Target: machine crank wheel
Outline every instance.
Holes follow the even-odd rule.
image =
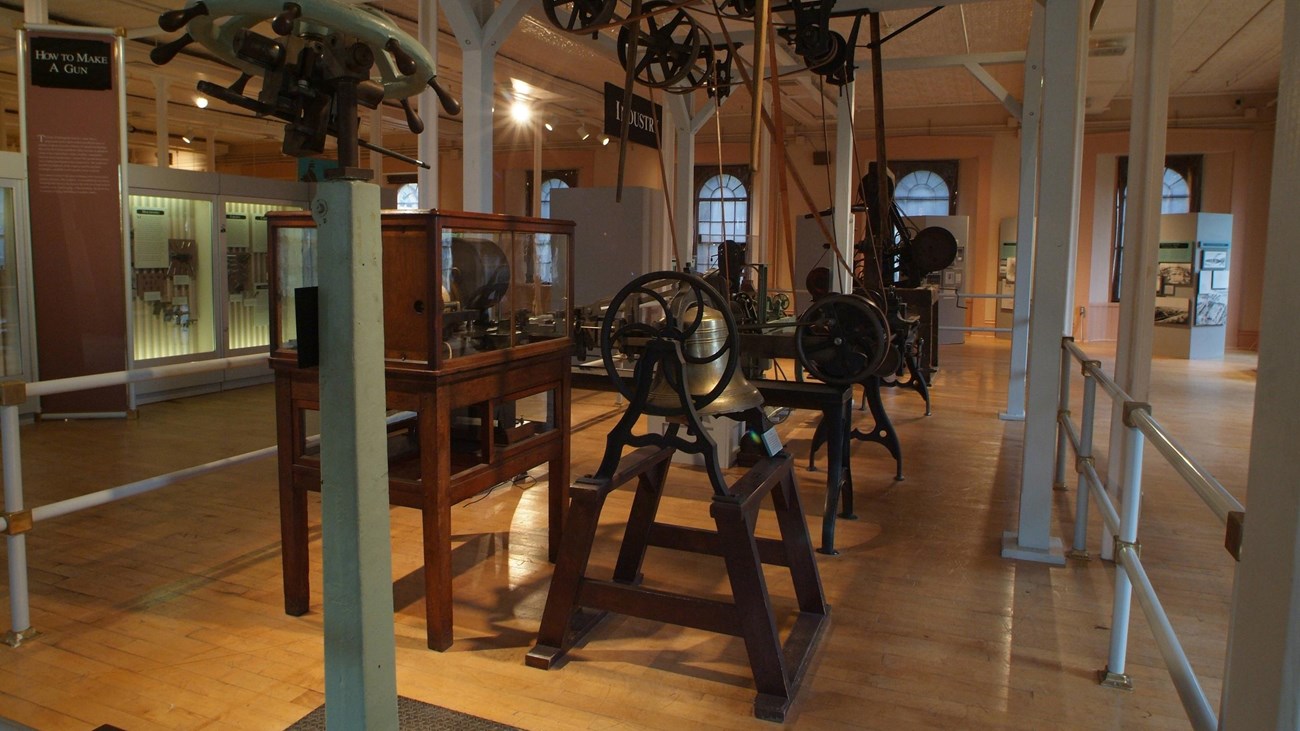
[[[620,376],[615,364],[614,347],[626,349],[637,340],[675,342],[683,358],[683,367],[706,365],[725,357],[723,372],[715,387],[707,393],[693,395],[693,404],[698,411],[718,398],[725,391],[739,364],[739,337],[736,324],[727,302],[720,293],[698,276],[674,271],[650,272],[633,280],[619,291],[610,302],[600,329],[600,346],[602,359],[619,392],[631,402],[635,392]],[[706,308],[717,310],[723,318],[728,334],[726,340],[712,352],[692,355],[685,345],[704,320]],[[663,319],[653,324],[638,321],[641,305],[647,302],[657,303],[664,315]],[[671,412],[662,415],[679,415]]]
[[[636,43],[636,66],[634,75],[637,81],[652,88],[668,88],[688,76],[700,57],[705,35],[696,21],[683,8],[665,16],[652,14],[657,10],[672,4],[666,0],[652,0],[642,6],[643,13],[651,15],[646,18],[646,30],[640,31],[634,42],[630,28],[623,26],[618,36],[617,51],[620,64],[626,69],[629,55],[628,50],[629,43]]]
[[[591,33],[590,29],[602,26],[612,19],[618,0],[543,0],[542,7],[547,17],[556,28],[577,34]]]
[[[435,64],[428,51],[382,12],[368,6],[332,0],[314,0],[310,2],[275,0],[192,0],[183,9],[163,13],[159,19],[159,27],[168,33],[185,28],[185,35],[152,51],[151,58],[158,65],[166,64],[188,43],[197,41],[224,62],[251,77],[259,76],[282,62],[283,47],[274,40],[250,31],[262,21],[270,20],[273,31],[281,36],[302,32],[307,27],[314,33],[342,33],[367,46],[374,58],[385,100],[402,100],[420,93],[436,81]],[[255,61],[238,50],[250,34],[265,58]]]
[[[879,308],[861,296],[837,294],[822,298],[799,318],[795,333],[796,351],[800,365],[813,376],[829,384],[843,386],[861,382],[878,371],[890,348],[890,335],[886,320]]]

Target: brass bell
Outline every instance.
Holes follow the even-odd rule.
[[[715,308],[704,307],[700,323],[683,344],[683,354],[698,358],[709,357],[726,345],[729,334],[723,314]],[[728,384],[716,398],[696,412],[701,415],[712,415],[738,413],[763,404],[763,396],[745,377],[738,367]],[[697,364],[685,363],[682,368],[687,392],[694,396],[705,396],[716,387],[725,370],[728,353],[706,363]],[[663,364],[658,365],[646,405],[658,409],[676,411],[681,409],[680,397],[663,374]],[[691,322],[696,316],[691,310],[701,305],[693,303],[688,305],[678,321]]]

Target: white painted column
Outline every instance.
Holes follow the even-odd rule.
[[[48,6],[47,0],[24,0],[23,4],[24,12],[24,20],[26,24],[44,25],[49,23]]]
[[[691,115],[691,105],[694,94],[665,94],[665,103],[668,108],[674,139],[673,153],[674,167],[672,198],[677,241],[687,262],[693,262],[698,272],[707,267],[707,263],[694,262],[696,242],[694,196],[695,141]]]
[[[340,180],[320,183],[312,214],[319,227],[320,267],[320,358],[322,490],[321,497],[325,659],[325,686],[327,729],[397,729],[395,656],[386,438],[379,188],[375,184]]]
[[[1052,0],[1045,9],[1045,48],[1050,50],[1044,65],[1043,123],[1038,201],[1039,211],[1035,240],[1027,371],[1027,404],[1020,481],[1019,517],[1017,531],[1004,534],[1002,554],[1006,558],[1026,559],[1061,565],[1065,562],[1060,539],[1050,536],[1058,389],[1061,369],[1061,338],[1067,330],[1070,281],[1073,276],[1078,227],[1085,78],[1089,5],[1086,0]]]
[[[493,120],[495,59],[498,46],[490,43],[486,32],[482,30],[491,18],[494,5],[492,0],[461,0],[468,4],[480,27],[479,42],[463,48],[462,59],[463,98],[463,210],[477,212],[493,212],[493,149],[494,139]]]
[[[1135,42],[1134,86],[1129,153],[1129,167],[1119,328],[1114,375],[1116,381],[1135,401],[1147,401],[1149,395],[1154,324],[1155,290],[1153,283],[1157,281],[1159,237],[1168,112],[1169,59],[1172,35],[1172,6],[1162,0],[1142,0],[1138,3]],[[1117,502],[1124,492],[1124,450],[1123,405],[1113,402],[1111,413],[1111,433],[1108,453],[1107,484]],[[1114,551],[1110,532],[1103,527],[1101,557],[1111,559]]]
[[[155,123],[157,167],[164,168],[169,167],[169,144],[168,111],[169,83],[166,78],[160,75],[153,76],[156,98]]]
[[[430,166],[428,170],[421,168],[417,170],[420,208],[438,208],[440,191],[439,170],[439,136],[440,106],[436,95],[432,89],[427,89],[419,95],[417,108],[425,125],[424,131],[417,136],[418,158]],[[418,4],[418,33],[419,41],[432,57],[436,70],[438,58],[437,28],[438,16],[438,0],[421,0]]]
[[[1011,344],[1006,410],[999,415],[1001,419],[1021,421],[1025,418],[1026,379],[1028,350],[1028,333],[1034,245],[1034,232],[1037,203],[1040,128],[1041,124],[1044,47],[1045,11],[1040,2],[1034,2],[1025,65],[1025,88],[1022,101],[1019,193],[1016,254],[1019,279],[1014,290]]]
[[[854,218],[851,209],[856,188],[853,138],[855,83],[851,81],[841,87],[837,103],[836,139],[832,222],[836,239],[835,243],[844,261],[852,264],[854,253]],[[848,293],[853,289],[852,276],[837,262],[831,262],[833,288],[835,292]]]
[[[1300,220],[1294,209],[1300,197],[1300,2],[1287,0],[1282,38],[1282,55],[1261,310],[1261,330],[1242,561],[1237,571],[1221,717],[1224,731],[1290,731],[1300,727],[1300,490],[1296,489],[1295,458],[1296,435],[1300,433],[1300,381],[1296,364],[1300,361],[1300,290],[1293,284],[1300,267]]]

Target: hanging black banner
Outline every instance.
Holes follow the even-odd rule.
[[[650,100],[633,94],[628,136],[630,142],[657,149],[660,126],[662,122],[662,105],[652,104]],[[616,138],[621,134],[623,92],[622,88],[607,82],[604,91],[604,133]]]

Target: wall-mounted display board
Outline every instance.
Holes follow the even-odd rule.
[[[968,267],[969,257],[969,216],[915,216],[910,218],[918,230],[933,226],[943,228],[952,233],[957,242],[957,254],[952,264],[945,269],[929,274],[926,279],[927,286],[938,289],[941,294],[948,295],[968,291],[967,283],[971,280]],[[937,302],[939,327],[962,327],[967,324],[966,315],[970,300],[959,301],[949,296],[939,298]],[[939,345],[965,343],[964,331],[940,329],[937,334]]]
[[[1225,340],[1232,219],[1230,214],[1189,213],[1162,215],[1156,285],[1154,355],[1194,359],[1223,357]]]
[[[128,210],[131,226],[129,315],[132,319],[131,355],[136,364],[176,363],[268,351],[270,344],[270,304],[267,239],[267,212],[275,210],[304,210],[309,204],[309,185],[301,183],[134,165],[128,170],[132,186]],[[265,367],[252,367],[239,370],[187,375],[134,385],[136,403],[266,381],[268,377]]]

